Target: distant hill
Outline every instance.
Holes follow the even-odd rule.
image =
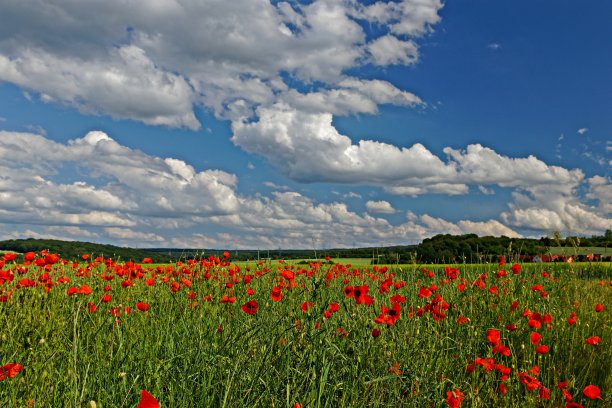
[[[537,239],[498,237],[486,236],[481,238],[475,234],[469,234],[456,236],[447,234],[437,235],[431,238],[425,239],[418,245],[417,254],[418,259],[425,262],[465,262],[470,263],[495,262],[500,255],[504,255],[509,259],[516,259],[527,261],[536,256],[547,255],[561,255],[565,256],[576,255],[576,260],[585,260],[587,254],[592,253],[601,255],[598,259],[609,259],[612,253],[607,249],[612,247],[612,231],[608,230],[603,236],[581,237],[572,237],[562,238],[558,236],[553,238],[545,237]]]
[[[68,241],[45,239],[31,239],[21,239],[0,241],[0,251],[13,251],[17,253],[38,252],[45,249],[53,253],[59,254],[62,258],[70,260],[80,260],[83,254],[88,254],[95,258],[99,256],[116,260],[140,262],[145,258],[151,258],[153,262],[160,263],[171,262],[173,258],[162,253],[156,252],[152,252],[145,250],[121,247],[110,245],[76,241]]]
[[[352,258],[371,259],[373,263],[467,263],[496,262],[500,255],[506,256],[508,260],[514,259],[524,261],[528,261],[534,257],[548,254],[557,255],[575,255],[576,260],[585,260],[587,254],[592,253],[601,255],[596,259],[609,260],[611,256],[612,240],[612,231],[607,230],[603,236],[555,238],[543,237],[539,239],[532,239],[501,237],[480,237],[474,234],[458,235],[441,234],[424,240],[418,245],[411,245],[380,247],[321,249],[230,250],[231,259],[235,261],[274,259],[323,259],[328,256],[334,258]],[[0,251],[12,251],[23,253],[30,251],[37,252],[46,249],[70,260],[79,260],[83,254],[89,254],[94,257],[101,256],[118,260],[139,262],[145,258],[150,258],[156,263],[163,263],[194,258],[214,256],[219,257],[223,255],[224,249],[147,248],[143,249],[127,248],[86,242],[37,239],[20,239],[14,240],[0,241]]]

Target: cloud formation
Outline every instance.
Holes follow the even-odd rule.
[[[365,205],[368,212],[371,213],[392,214],[396,212],[396,211],[388,201],[380,200],[382,201],[373,201],[369,200],[371,201],[367,201]]]
[[[74,106],[85,112],[108,114],[117,118],[130,118],[149,124],[198,128],[200,124],[194,113],[194,107],[200,105],[225,118],[285,99],[284,93],[292,90],[282,76],[288,75],[307,84],[318,80],[332,95],[349,69],[368,63],[384,66],[392,64],[414,64],[418,59],[418,45],[409,38],[417,38],[430,30],[440,19],[438,12],[442,7],[440,0],[406,0],[399,2],[380,2],[365,6],[350,0],[314,1],[309,3],[236,0],[229,2],[185,0],[161,0],[147,5],[113,0],[85,4],[66,0],[53,0],[46,2],[7,2],[0,17],[0,81],[11,82],[36,93],[45,101],[55,101]],[[376,24],[378,35],[366,34],[364,27]]]
[[[114,227],[128,227],[136,225],[133,216],[162,217],[171,217],[178,213],[188,216],[205,216],[229,213],[236,210],[237,200],[234,192],[236,181],[235,175],[215,170],[196,172],[193,167],[180,160],[152,157],[119,144],[103,132],[90,132],[82,138],[72,140],[67,144],[58,143],[37,134],[10,132],[0,132],[0,193],[3,203],[0,209],[0,217],[4,213],[7,221],[45,224],[52,223],[71,225],[94,225]],[[53,177],[65,163],[72,163],[81,167],[97,184],[101,180],[109,180],[104,185],[96,186],[82,180],[66,183],[53,182]]]
[[[465,194],[470,187],[456,173],[455,163],[446,163],[420,144],[409,147],[399,147],[370,140],[362,140],[353,145],[349,137],[340,134],[331,123],[335,115],[376,114],[380,105],[423,106],[421,98],[386,81],[349,75],[349,70],[369,64],[377,66],[410,65],[418,62],[418,40],[440,21],[439,12],[443,5],[440,0],[381,1],[366,5],[350,0],[316,1],[307,3],[240,0],[225,2],[185,0],[178,1],[162,0],[146,7],[114,0],[88,5],[61,0],[42,4],[9,2],[0,20],[0,80],[14,83],[39,95],[43,101],[67,104],[84,112],[137,120],[153,125],[201,128],[194,109],[199,105],[232,123],[233,143],[245,151],[258,154],[275,164],[279,159],[292,164],[285,168],[286,175],[296,181],[383,184],[393,194],[416,195],[427,193]]]
[[[445,148],[446,160],[441,159],[420,143],[400,148],[396,146],[371,140],[361,140],[356,144],[347,136],[340,134],[332,123],[333,116],[329,113],[307,113],[285,104],[277,104],[270,107],[261,107],[257,109],[258,120],[234,122],[232,141],[248,152],[261,155],[272,163],[282,163],[280,170],[288,177],[301,182],[325,181],[337,183],[383,185],[390,194],[415,196],[427,193],[459,195],[468,193],[470,185],[512,187],[526,188],[532,186],[551,184],[572,188],[581,182],[585,175],[578,169],[572,170],[548,165],[532,155],[525,158],[513,158],[505,156],[479,144],[471,144],[464,150]]]
[[[73,107],[84,113],[139,121],[149,125],[202,129],[198,113],[201,108],[231,123],[233,145],[268,160],[285,176],[299,182],[323,182],[373,186],[393,195],[416,197],[425,194],[464,195],[474,188],[487,193],[494,187],[513,191],[507,210],[496,219],[451,221],[425,214],[407,213],[406,221],[397,225],[371,214],[391,214],[395,209],[386,201],[367,200],[364,215],[340,201],[322,203],[278,185],[267,185],[276,191],[269,195],[245,196],[239,193],[237,176],[215,169],[196,170],[191,164],[173,158],[155,157],[122,145],[104,133],[95,131],[64,144],[35,133],[0,132],[0,221],[5,238],[21,234],[10,225],[25,225],[23,233],[106,240],[139,245],[278,247],[310,247],[314,240],[329,246],[376,245],[415,241],[437,233],[470,233],[517,236],[520,230],[542,232],[565,230],[576,233],[600,232],[610,226],[610,180],[599,175],[586,180],[582,171],[550,165],[535,156],[514,158],[480,144],[446,148],[439,155],[420,143],[404,147],[374,140],[355,140],[334,127],[335,116],[377,114],[382,104],[421,109],[429,106],[426,98],[375,76],[390,66],[419,64],[421,40],[441,21],[442,0],[414,0],[361,2],[353,0],[319,0],[304,2],[257,0],[158,0],[151,2],[49,0],[4,2],[0,16],[0,81],[16,84],[29,97]],[[77,168],[66,180],[64,167]],[[360,74],[365,66],[372,74]]]
[[[558,230],[576,233],[600,233],[610,227],[610,180],[595,176],[587,180],[588,191],[585,197],[577,196],[582,178],[569,179],[573,184],[547,182],[544,174],[542,182],[527,186],[507,184],[515,192],[507,210],[497,219],[451,221],[427,214],[407,213],[405,222],[394,223],[375,215],[397,213],[388,201],[364,200],[367,213],[358,213],[342,201],[318,202],[302,193],[271,185],[276,191],[247,197],[238,191],[238,181],[235,175],[212,169],[198,170],[182,160],[152,156],[122,145],[103,132],[96,131],[65,143],[59,143],[41,135],[13,132],[0,132],[0,227],[0,239],[48,236],[69,239],[83,239],[137,246],[178,246],[228,248],[292,248],[369,246],[413,243],[439,233],[520,236],[519,229],[541,233]],[[70,174],[74,180],[67,181],[62,169],[70,165],[78,166],[78,171]],[[462,163],[470,148],[457,156],[456,172],[464,167]],[[351,201],[364,199],[352,193]],[[483,181],[468,171],[474,181]],[[508,181],[495,179],[500,185]]]

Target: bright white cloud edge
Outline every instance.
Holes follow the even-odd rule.
[[[69,239],[81,239],[135,246],[169,246],[235,248],[311,248],[314,241],[325,247],[385,245],[412,243],[439,233],[520,236],[518,231],[526,229],[544,234],[556,229],[585,234],[600,233],[612,226],[608,204],[612,185],[608,179],[598,176],[587,179],[588,191],[586,199],[600,203],[597,207],[587,206],[577,195],[575,186],[560,184],[514,186],[514,199],[499,219],[450,221],[424,214],[406,213],[406,221],[394,224],[383,218],[353,211],[342,201],[319,203],[300,193],[292,191],[275,191],[268,195],[246,196],[239,193],[237,176],[217,170],[197,171],[189,164],[177,159],[157,157],[123,146],[104,133],[93,132],[64,144],[53,141],[44,136],[28,133],[0,132],[0,210],[1,238],[50,237]],[[61,167],[72,162],[80,166],[82,178],[69,183],[55,181]],[[391,213],[393,209],[389,202],[369,200],[365,205],[371,213]],[[493,172],[491,182],[501,185],[504,181],[500,182]]]

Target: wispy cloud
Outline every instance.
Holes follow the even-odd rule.
[[[289,187],[285,185],[279,185],[275,183],[268,181],[267,181],[262,184],[265,186],[272,189],[282,191],[288,191],[289,189]]]
[[[26,128],[27,129],[40,135],[45,136],[47,135],[47,130],[42,127],[38,125],[27,125]]]

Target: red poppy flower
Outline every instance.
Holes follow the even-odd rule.
[[[401,375],[402,373],[401,369],[400,371],[400,366],[398,362],[394,362],[392,366],[391,367],[390,366],[388,371],[393,374],[397,375]]]
[[[487,338],[490,344],[497,345],[501,342],[500,334],[499,330],[495,329],[490,329],[488,330],[487,331]]]
[[[59,255],[55,254],[46,254],[44,258],[46,264],[51,265],[55,264],[55,263],[59,262]]]
[[[596,304],[595,309],[596,312],[599,313],[604,310],[604,306],[601,304]]]
[[[594,385],[589,385],[585,387],[583,391],[584,395],[591,399],[602,399],[600,395],[600,388]]]
[[[305,301],[305,302],[302,303],[300,307],[301,307],[301,310],[305,313],[307,313],[309,308],[310,308],[314,305],[312,304],[314,303]]]
[[[280,287],[276,286],[274,287],[273,287],[270,295],[271,299],[275,302],[279,302],[283,297],[283,294]]]
[[[520,273],[521,269],[521,266],[518,264],[514,264],[511,268],[512,272],[516,275]]]
[[[444,275],[448,277],[449,279],[454,280],[458,278],[458,276],[460,273],[458,269],[459,268],[449,267],[445,267],[444,270]]]
[[[508,380],[508,376],[511,372],[511,368],[510,367],[506,367],[502,364],[496,364],[495,366],[495,370],[501,373],[502,375],[500,378],[500,380],[504,381]]]
[[[0,368],[0,380],[2,380],[7,377],[10,378],[14,378],[18,373],[24,369],[25,368],[21,365],[17,363],[8,363],[1,367]]]
[[[78,293],[81,294],[88,295],[92,293],[92,289],[87,285],[83,285],[79,288]]]
[[[17,255],[14,253],[6,253],[3,255],[4,261],[9,262],[15,260]]]
[[[220,299],[220,303],[234,303],[235,301],[235,297],[228,297],[227,295],[223,295],[221,301]]]
[[[446,402],[448,404],[449,408],[459,408],[461,404],[464,399],[464,395],[459,389],[455,389],[452,391],[447,391],[447,395]]]
[[[136,304],[137,309],[144,312],[149,310],[149,304],[139,301]]]
[[[241,306],[242,311],[247,314],[252,315],[256,314],[258,309],[258,302],[255,300],[251,300]]]
[[[585,342],[586,343],[593,346],[598,345],[600,341],[600,337],[598,336],[593,336],[586,339]]]
[[[549,347],[545,345],[541,345],[537,347],[535,351],[538,354],[547,354],[549,351]]]
[[[539,329],[541,326],[541,322],[537,320],[533,319],[530,319],[528,322],[528,326],[531,328],[535,329]]]
[[[534,377],[526,373],[520,373],[516,375],[519,377],[519,381],[530,391],[532,391],[538,389],[542,386],[540,382]]]
[[[355,286],[353,289],[353,296],[355,299],[357,304],[362,304],[371,305],[373,302],[373,298],[371,298],[368,294],[369,290],[369,286],[367,285],[362,285],[360,286]]]
[[[462,316],[460,315],[457,319],[457,324],[460,325],[467,323],[471,320],[470,319],[464,316]]]
[[[179,291],[181,286],[180,287],[180,283],[175,281],[172,281],[170,285],[170,287],[171,291],[175,293]],[[123,287],[123,283],[122,281],[122,285]]]
[[[380,330],[378,328],[374,328],[372,331],[372,337],[375,338],[379,337],[380,335]]]
[[[567,321],[569,325],[573,325],[575,324],[577,320],[577,316],[575,312],[572,312],[570,316]]]
[[[497,344],[499,345],[495,345],[492,349],[492,352],[495,354],[501,354],[505,356],[510,356],[511,354],[511,350],[506,346],[501,344]]]
[[[400,317],[401,311],[401,307],[399,303],[394,303],[392,308],[384,307],[384,305],[381,309],[381,314],[374,319],[375,323],[380,324],[386,324],[389,326],[394,325]]]
[[[142,389],[141,394],[141,398],[137,407],[138,408],[159,408],[160,406],[158,402],[148,391]]]
[[[24,259],[26,262],[30,262],[34,260],[36,258],[36,254],[33,252],[26,252],[24,255]]]
[[[402,303],[406,301],[406,299],[405,297],[398,294],[396,294],[390,298],[390,301],[393,303]]]
[[[533,345],[537,345],[540,341],[542,337],[542,335],[536,332],[532,332],[530,338],[531,336],[531,342]]]
[[[418,297],[423,298],[429,298],[432,294],[431,290],[430,290],[427,288],[421,286],[419,289]]]

